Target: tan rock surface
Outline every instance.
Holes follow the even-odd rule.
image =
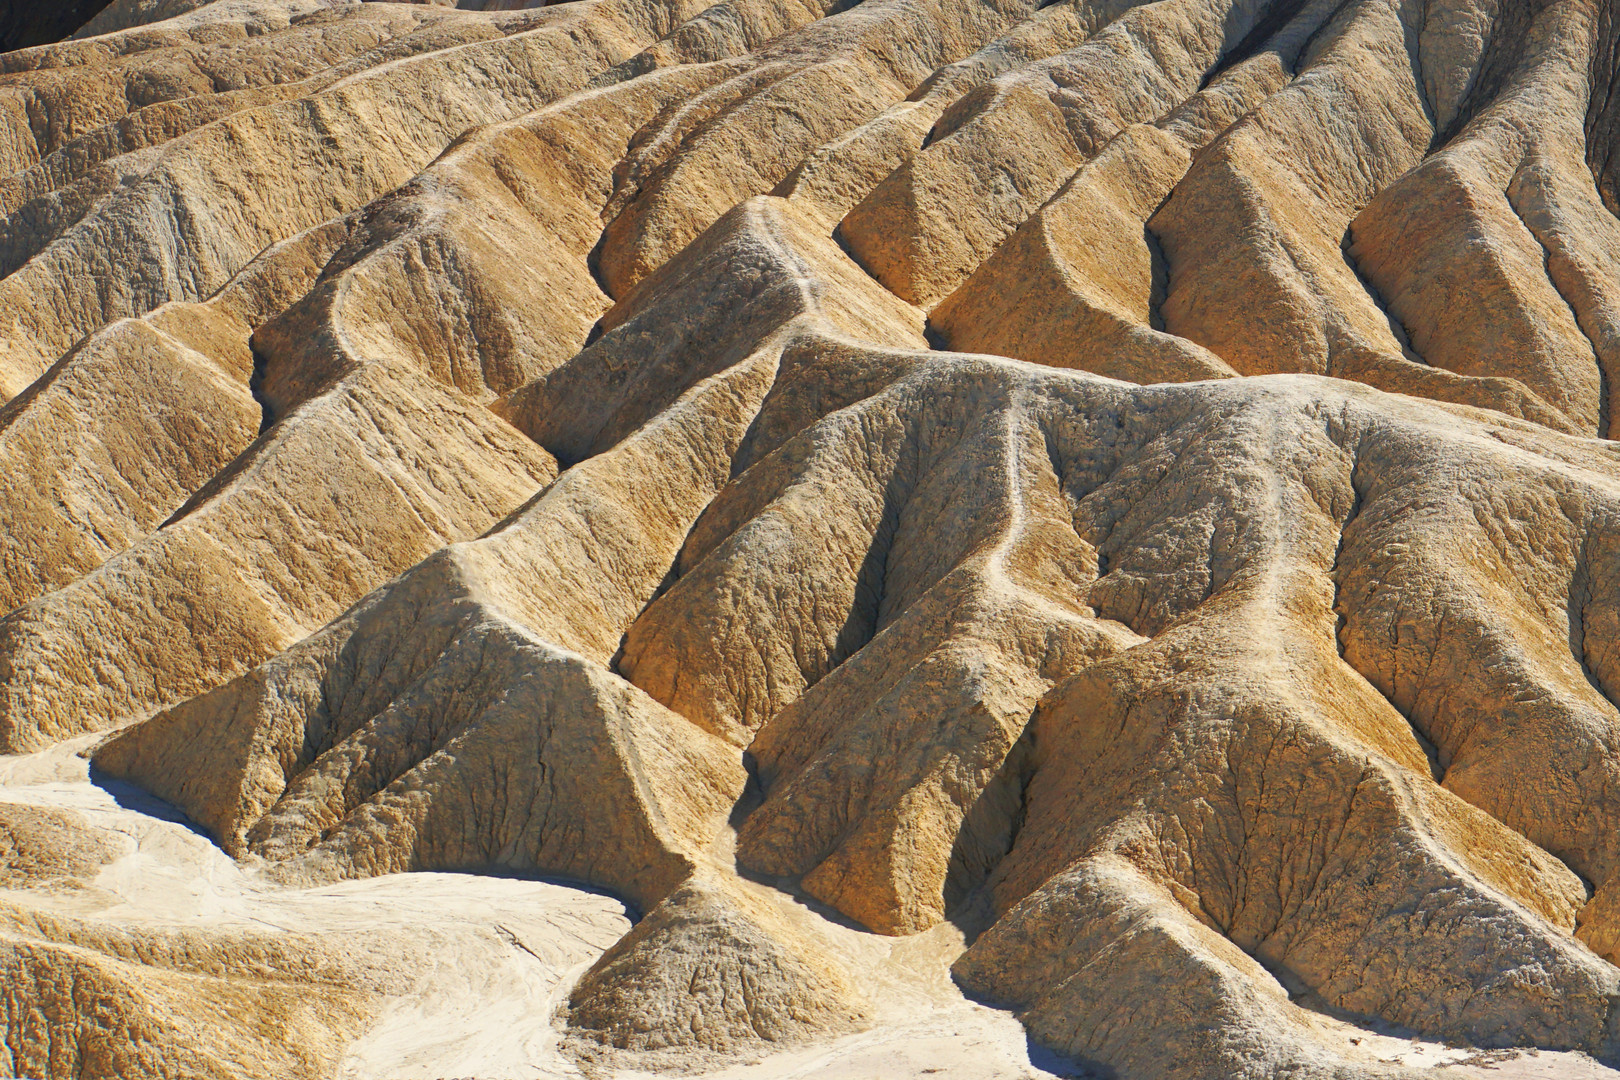
[[[553,418],[535,434],[564,453],[578,454],[607,428],[635,432],[581,463],[482,539],[445,549],[357,606],[342,619],[256,671],[121,735],[97,751],[101,768],[139,780],[210,830],[229,851],[311,863],[294,873],[375,873],[387,867],[460,870],[497,864],[580,878],[616,889],[651,907],[675,886],[707,846],[741,793],[745,777],[735,752],[610,673],[624,631],[658,590],[695,517],[731,476],[731,464],[776,372],[782,339],[794,324],[827,318],[878,333],[884,303],[904,319],[904,310],[854,273],[830,242],[800,233],[807,252],[794,251],[795,218],[779,201],[761,200],[739,209],[665,273],[690,285],[643,311],[630,302],[609,315],[616,328],[551,377],[565,388],[639,352],[651,371],[620,400]],[[871,292],[879,312],[817,311],[812,292],[832,283],[805,274],[805,254]],[[716,265],[736,266],[750,256],[778,281],[758,294],[703,297]],[[694,328],[673,354],[647,356],[643,319],[663,328],[717,308],[730,311],[727,326]],[[474,793],[493,779],[465,775],[482,760],[498,773],[510,805],[482,810]],[[538,735],[536,769],[515,775],[505,763],[514,741]],[[543,398],[507,405],[522,420],[543,408]],[[602,820],[580,823],[577,807],[600,805]],[[556,718],[549,732],[532,728],[537,709]],[[197,757],[174,759],[176,740],[194,745]],[[670,372],[701,380],[684,393]],[[402,741],[413,748],[409,762],[396,757]],[[618,798],[600,797],[613,784],[625,789]]]
[[[571,990],[567,1022],[578,1043],[574,1051],[589,1062],[592,1042],[634,1052],[639,1065],[691,1068],[693,1050],[720,1059],[769,1046],[779,1047],[838,1035],[869,1023],[868,1007],[841,964],[809,952],[788,921],[769,903],[734,885],[698,876],[679,887],[601,957]]]
[[[0,515],[6,534],[0,602],[7,610],[72,581],[143,538],[253,442],[263,425],[263,409],[253,396],[254,359],[247,338],[259,324],[306,290],[347,232],[344,222],[335,222],[269,248],[207,303],[166,305],[140,320],[121,320],[92,335],[0,413],[0,455],[11,481],[0,493]]]
[[[1592,0],[1158,0],[583,1],[550,7],[237,0],[118,0],[78,37],[0,57],[0,752],[0,1072],[55,1077],[945,1076],[1099,1075],[1184,1080],[1612,1075],[1620,1057],[1620,459],[1611,442],[1620,347],[1614,12]]]
[[[4,865],[3,887],[11,889],[48,886],[61,882],[74,882],[83,877],[93,877],[100,867],[123,853],[104,838],[85,828],[81,817],[71,811],[4,803],[0,808],[0,858]]]
[[[229,678],[309,632],[361,592],[447,542],[478,534],[555,474],[551,456],[468,400],[422,375],[386,372],[374,364],[340,379],[279,422],[181,508],[168,525],[64,588],[21,606],[0,621],[0,666],[7,674],[0,744],[15,749],[40,745],[46,740],[123,723]]]

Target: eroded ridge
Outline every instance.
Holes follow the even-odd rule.
[[[1381,1025],[1462,1048],[1532,1047],[1620,1063],[1620,458],[1611,435],[1620,337],[1613,11],[1594,0],[1056,0],[721,0],[593,0],[518,10],[295,0],[118,0],[76,38],[0,57],[0,731],[20,801],[0,801],[0,1070],[48,1076],[372,1076],[417,1017],[486,994],[537,1032],[504,1066],[692,1071],[816,1043],[839,1055],[959,993],[1017,1014],[1034,1043],[1111,1076],[1188,1079],[1424,1076],[1372,1034]],[[410,874],[558,878],[616,896],[634,918],[520,932],[492,899],[432,940],[394,929],[349,957],[296,915]],[[180,848],[294,923],[286,940],[193,904],[166,930],[143,908],[151,795],[200,832]],[[61,807],[77,750],[125,809]],[[435,940],[466,954],[416,977]]]

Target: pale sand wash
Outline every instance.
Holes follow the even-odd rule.
[[[6,758],[0,765],[0,796],[5,802],[73,811],[87,828],[109,836],[118,856],[78,887],[4,893],[4,905],[58,914],[121,933],[156,938],[183,931],[217,939],[227,953],[233,936],[311,935],[341,952],[398,972],[404,994],[377,998],[354,1043],[344,1049],[337,1075],[360,1077],[464,1075],[504,1075],[554,1056],[555,1034],[544,1018],[555,1010],[557,992],[628,927],[623,905],[605,896],[543,882],[453,874],[409,874],[306,891],[269,887],[252,868],[238,865],[151,799],[120,787],[126,806],[87,779],[88,764],[69,742],[37,754]],[[401,970],[402,956],[421,967]]]
[[[554,1020],[573,982],[629,925],[624,905],[609,897],[558,883],[464,874],[406,873],[309,889],[289,889],[265,880],[255,867],[234,862],[181,821],[172,809],[115,781],[107,788],[90,782],[82,738],[34,754],[0,757],[0,804],[70,811],[107,840],[117,856],[79,884],[58,880],[43,891],[0,889],[0,904],[86,920],[131,935],[159,936],[181,930],[217,935],[294,933],[341,940],[341,949],[394,964],[402,951],[426,961],[408,974],[409,991],[381,999],[331,1074],[343,1080],[428,1080],[446,1077],[536,1080],[603,1074],[558,1051],[564,1032]],[[865,976],[862,989],[875,1005],[874,1029],[818,1046],[688,1075],[709,1080],[800,1080],[828,1075],[860,1080],[1029,1080],[1089,1075],[1071,1064],[1030,1046],[1015,1017],[964,999],[947,972],[963,945],[962,931],[949,923],[904,939],[873,938],[827,921],[786,894],[775,895],[782,911]],[[1436,1077],[1514,1080],[1604,1080],[1620,1076],[1579,1054],[1509,1051],[1479,1053],[1321,1019],[1321,1033],[1376,1060],[1436,1068]],[[660,1075],[620,1067],[609,1074],[627,1080]]]
[[[557,1051],[564,1032],[555,1019],[571,984],[629,925],[624,905],[608,896],[556,883],[466,874],[406,873],[309,889],[289,889],[267,881],[255,866],[232,861],[159,802],[115,782],[110,790],[90,782],[81,739],[33,754],[0,757],[0,804],[71,810],[87,828],[107,837],[117,857],[78,884],[59,879],[43,890],[0,890],[6,910],[27,909],[85,920],[113,931],[152,938],[183,930],[228,942],[233,934],[314,936],[349,954],[397,967],[402,952],[419,965],[401,973],[407,992],[382,997],[331,1073],[346,1080],[425,1080],[437,1077],[538,1078],[582,1076],[578,1063]],[[762,1061],[697,1076],[784,1077],[823,1075],[828,1068],[853,1077],[923,1076],[1027,1077],[1053,1075],[1030,1065],[1023,1029],[1011,1015],[964,1000],[948,978],[948,965],[961,948],[961,933],[948,925],[911,939],[876,939],[826,922],[783,895],[773,901],[871,975],[865,990],[880,1007],[881,1027],[813,1051],[772,1055]]]

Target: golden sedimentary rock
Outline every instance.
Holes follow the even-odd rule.
[[[1620,352],[1620,22],[1607,0],[580,0],[548,6],[288,0],[115,0],[70,39],[0,55],[0,1074],[55,1078],[531,1076],[755,1070],[758,1076],[1103,1075],[1135,1080],[1620,1076]]]

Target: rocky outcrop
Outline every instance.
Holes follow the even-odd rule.
[[[85,340],[0,415],[0,456],[13,480],[0,495],[9,531],[0,601],[9,610],[73,581],[147,536],[205,483],[248,448],[266,424],[262,407],[254,397],[254,359],[247,340],[260,323],[306,291],[347,231],[345,222],[334,222],[268,249],[206,303],[165,305],[143,319],[117,321]]]
[[[592,1060],[592,1043],[633,1052],[641,1065],[690,1067],[696,1050],[699,1060],[716,1060],[837,1035],[861,1027],[868,1020],[860,994],[838,962],[816,956],[775,909],[737,882],[698,877],[679,887],[604,954],[573,988],[566,1017],[582,1058]]]
[[[805,233],[787,208],[765,200],[740,208],[666,273],[684,286],[610,313],[616,327],[546,382],[606,389],[603,376],[633,354],[649,369],[592,410],[551,410],[544,383],[504,407],[542,442],[583,460],[482,539],[446,548],[366,599],[334,624],[249,674],[142,724],[101,747],[96,762],[113,775],[135,778],[203,824],[232,852],[303,858],[311,873],[366,874],[392,869],[467,869],[498,864],[579,878],[612,887],[650,907],[678,883],[717,832],[742,790],[745,777],[735,751],[610,672],[624,633],[659,589],[694,520],[723,485],[776,372],[785,337],[857,328],[906,335],[905,312],[868,284],[870,310],[860,309],[860,280],[830,243]],[[756,290],[713,296],[714,268],[750,262],[773,281]],[[663,328],[718,309],[730,317],[649,349],[648,323]],[[515,741],[538,740],[520,775],[506,765]],[[827,306],[815,297],[839,276],[858,287]],[[493,785],[508,792],[509,805],[480,808],[476,792]],[[583,823],[578,811],[600,806],[604,819]]]
[[[529,1069],[692,1071],[814,1046],[829,1068],[943,994],[930,977],[1018,1015],[1034,1043],[1106,1075],[1163,1079],[1418,1076],[1374,1029],[1480,1049],[1532,1047],[1620,1064],[1620,741],[1620,464],[1611,447],[1620,329],[1612,11],[1591,1],[875,0],[595,0],[529,9],[263,0],[119,0],[79,36],[0,60],[0,751],[86,756],[128,816],[163,799],[249,899],[160,921],[136,910],[159,861],[118,806],[49,776],[0,801],[0,1041],[19,1075],[389,1075],[417,1017],[498,997]],[[556,879],[616,896],[638,921],[540,937],[499,920],[425,943],[393,929],[351,956],[298,915],[409,873]]]
[[[329,1075],[347,1041],[362,1031],[370,1012],[368,995],[333,993],[313,995],[301,979],[275,987],[244,986],[234,979],[205,979],[163,971],[143,962],[122,963],[90,951],[0,932],[0,968],[6,976],[4,1068],[18,1076],[108,1078],[132,1075],[182,1075],[223,1079],[248,1073],[314,1078]]]
[[[21,804],[0,804],[0,865],[4,866],[0,887],[15,889],[80,884],[85,877],[93,878],[99,869],[124,853],[109,838],[85,828],[81,816],[65,810]]]

